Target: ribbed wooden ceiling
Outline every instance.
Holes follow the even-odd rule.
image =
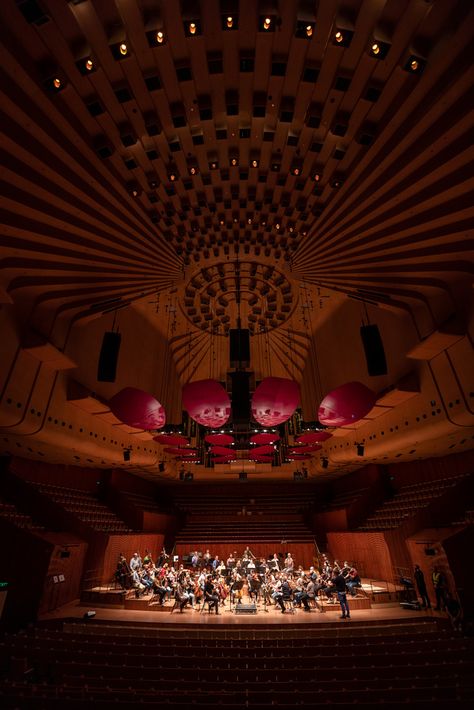
[[[26,305],[42,330],[59,315],[75,320],[92,317],[181,284],[187,321],[202,329],[213,328],[223,335],[235,316],[229,308],[235,298],[236,268],[245,272],[245,320],[256,332],[281,328],[294,306],[298,279],[394,309],[431,311],[437,299],[450,299],[454,283],[469,278],[472,263],[467,234],[470,211],[470,69],[474,9],[470,0],[381,0],[267,1],[92,0],[61,2],[54,0],[0,2],[3,138],[1,284],[15,302]],[[253,278],[257,296],[272,294],[263,306],[252,298]],[[217,312],[205,309],[210,285]],[[268,16],[269,30],[261,23]]]

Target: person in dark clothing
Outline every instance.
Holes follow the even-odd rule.
[[[419,565],[415,565],[414,572],[414,577],[418,591],[419,595],[421,598],[423,608],[431,608],[430,600],[428,596],[424,575]]]
[[[338,599],[341,607],[342,613],[340,618],[345,619],[345,618],[350,619],[350,610],[349,605],[347,599],[347,588],[345,579],[342,573],[340,571],[332,580],[332,584],[337,594]]]
[[[436,604],[435,611],[441,610],[440,609],[444,611],[446,606],[446,595],[447,587],[445,575],[435,566],[432,573],[432,580],[436,597]]]
[[[204,589],[204,594],[206,602],[209,604],[209,612],[213,608],[215,608],[216,614],[220,614],[218,609],[219,605],[219,597],[215,590],[215,588],[210,575],[207,578]]]

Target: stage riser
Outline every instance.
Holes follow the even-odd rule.
[[[84,604],[123,608],[124,606],[125,592],[109,591],[111,592],[103,591],[86,590],[81,593],[80,601]]]

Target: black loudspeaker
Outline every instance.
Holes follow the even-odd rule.
[[[249,383],[250,373],[238,371],[230,374],[232,382],[231,411],[232,420],[233,424],[247,424],[250,420],[250,388]]]
[[[378,326],[374,324],[361,326],[360,331],[361,336],[368,368],[368,374],[371,376],[387,375],[387,367],[384,349]]]
[[[159,472],[164,472],[165,470],[165,466],[164,462],[160,462],[158,468]]]
[[[425,555],[430,556],[435,556],[436,554],[436,549],[434,548],[425,548],[424,553],[425,551]]]
[[[106,382],[115,382],[117,365],[121,341],[121,335],[116,332],[105,332],[99,357],[97,381]]]
[[[229,331],[230,345],[230,367],[234,368],[250,366],[250,346],[249,329],[232,329]]]

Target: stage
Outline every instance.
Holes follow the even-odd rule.
[[[335,599],[333,603],[320,599],[309,611],[290,605],[284,614],[278,606],[266,604],[261,600],[256,604],[256,613],[236,613],[237,605],[230,603],[228,599],[219,606],[219,614],[211,613],[196,602],[194,609],[188,604],[181,613],[172,600],[160,605],[157,598],[149,594],[136,598],[134,592],[106,587],[95,587],[83,592],[81,599],[41,616],[39,620],[58,619],[81,619],[88,610],[96,611],[95,620],[115,623],[120,622],[158,626],[185,628],[213,627],[220,628],[241,626],[259,628],[292,627],[312,627],[369,624],[399,621],[420,620],[445,615],[429,610],[425,611],[401,608],[403,588],[372,580],[363,580],[363,585],[355,598],[348,595],[351,619],[340,620],[341,607]],[[247,606],[250,601],[245,594],[241,602]]]

